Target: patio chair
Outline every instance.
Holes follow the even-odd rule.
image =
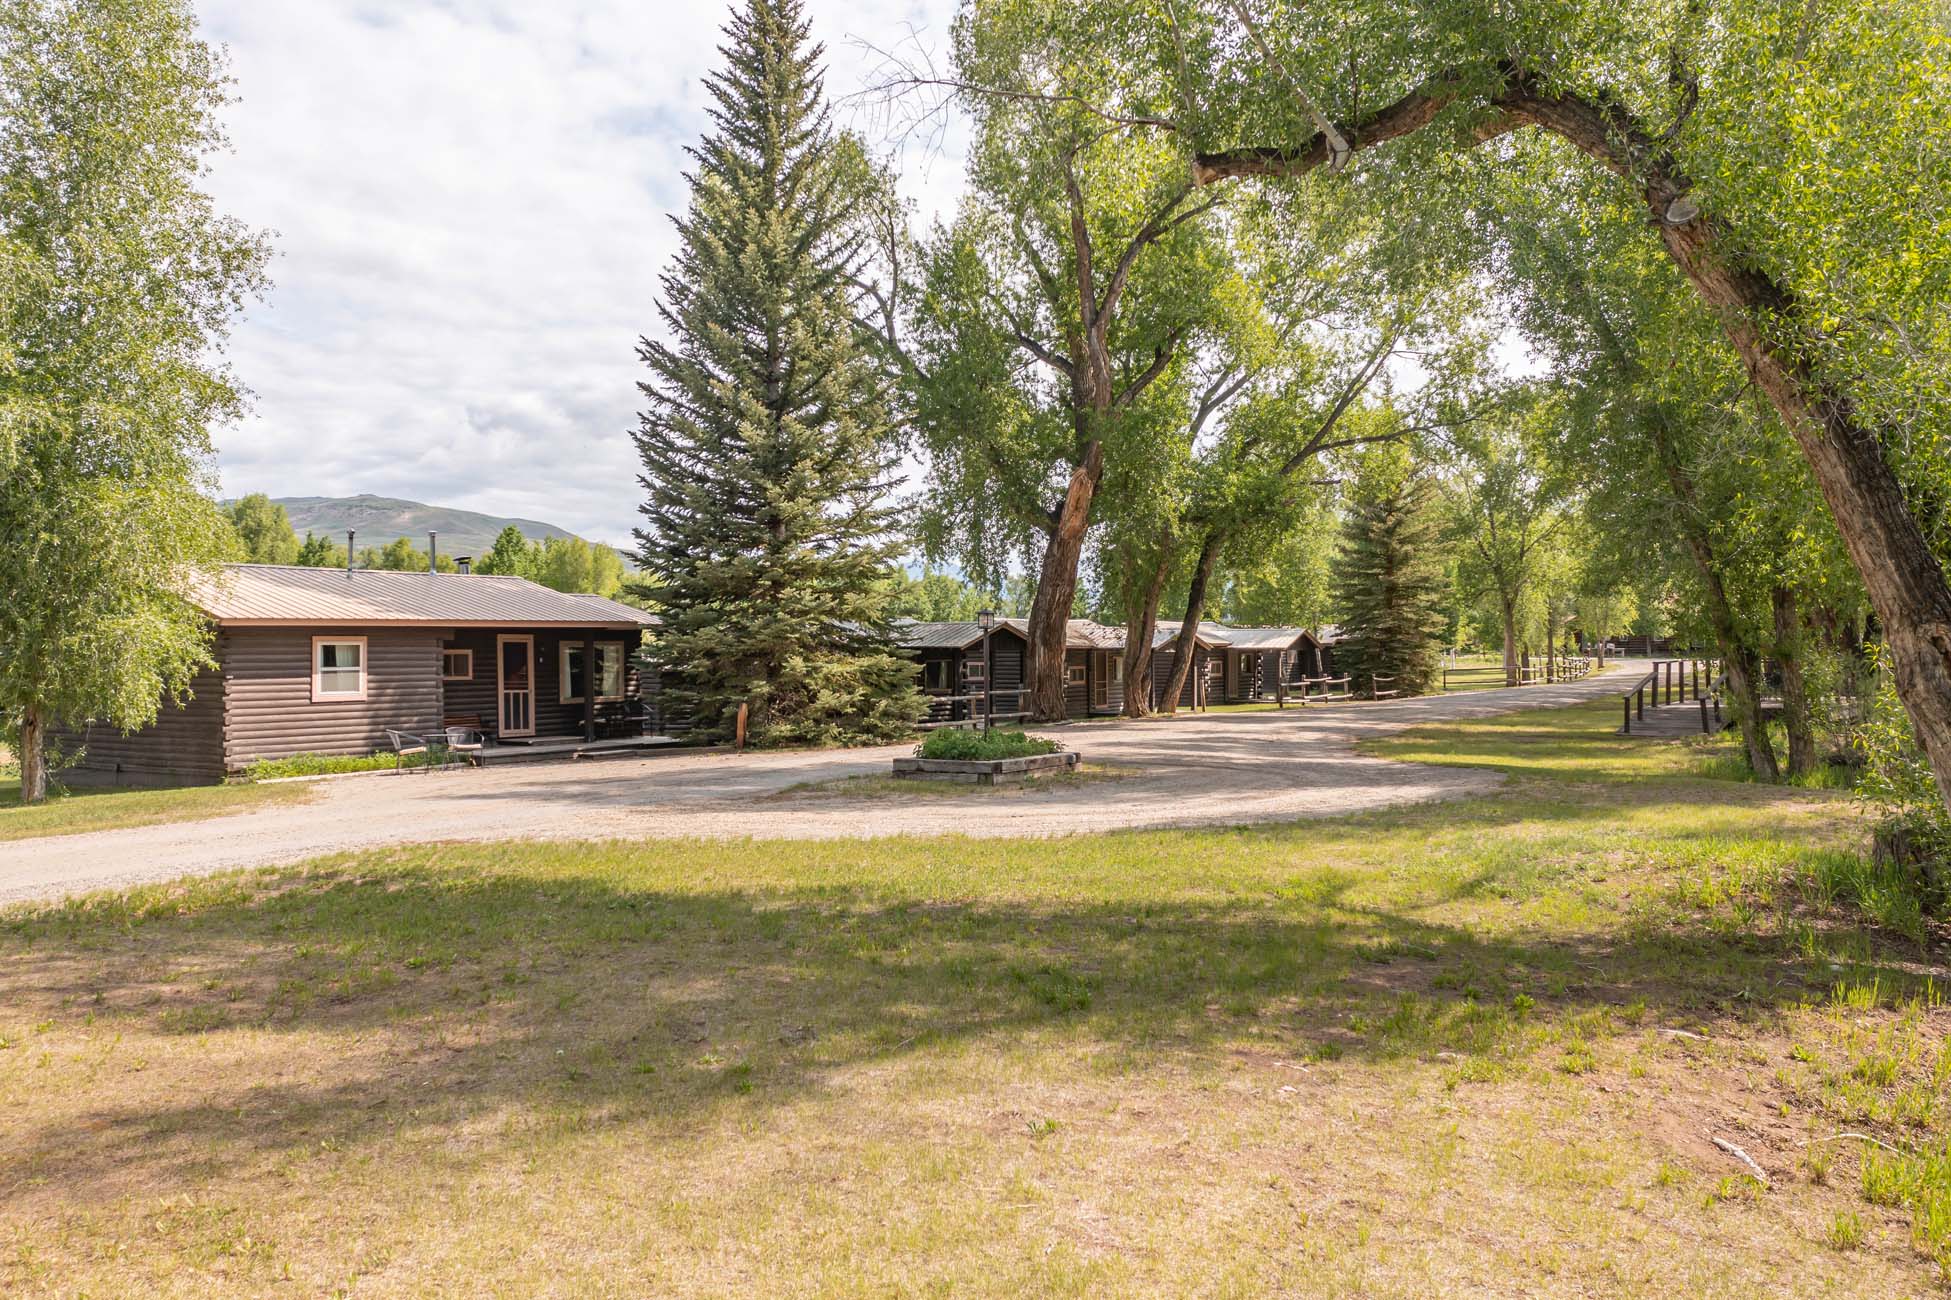
[[[432,747],[426,739],[415,734],[388,728],[386,732],[389,749],[395,757],[395,768],[396,774],[402,771],[405,760],[419,755],[430,755]]]
[[[485,737],[479,726],[455,725],[451,723],[444,728],[446,750],[473,766],[479,766],[481,761],[479,757],[485,745]]]

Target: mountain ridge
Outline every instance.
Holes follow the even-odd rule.
[[[343,544],[345,530],[356,530],[358,546],[382,546],[403,535],[422,547],[429,531],[437,532],[440,552],[449,556],[483,555],[504,528],[513,525],[532,543],[552,538],[567,540],[578,536],[568,530],[541,520],[500,516],[368,493],[344,497],[305,496],[272,498],[273,503],[283,507],[300,538],[309,532],[330,537]]]

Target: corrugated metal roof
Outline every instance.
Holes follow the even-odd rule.
[[[1336,644],[1346,639],[1346,635],[1339,625],[1322,625],[1316,634],[1317,641],[1324,646]]]
[[[1284,650],[1305,639],[1312,639],[1311,634],[1301,627],[1229,627],[1224,631],[1232,649],[1251,651]]]
[[[1232,648],[1234,631],[1220,624],[1208,621],[1202,621],[1196,634],[1196,640],[1210,648]],[[1159,648],[1177,637],[1183,625],[1183,620],[1158,620],[1153,649]]]
[[[220,624],[281,624],[557,625],[580,627],[642,627],[656,624],[654,615],[599,595],[561,593],[519,577],[243,564],[225,565],[220,579],[195,593],[196,604]]]
[[[963,649],[981,641],[982,630],[979,624],[972,622],[925,622],[913,620],[899,620],[892,626],[896,643],[904,648],[914,650],[939,649]]]

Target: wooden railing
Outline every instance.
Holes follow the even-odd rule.
[[[1399,679],[1395,676],[1381,675],[1371,675],[1371,695],[1373,699],[1380,700],[1397,696],[1400,692],[1399,688],[1394,687],[1394,683]],[[1384,689],[1385,682],[1390,684],[1388,689]]]
[[[1719,694],[1725,683],[1725,673],[1713,677],[1716,661],[1708,659],[1656,660],[1650,670],[1622,694],[1623,732],[1631,735],[1633,722],[1644,719],[1649,696],[1654,707],[1677,702],[1684,703],[1692,696],[1701,703],[1703,732],[1708,729],[1707,721],[1710,695],[1716,722],[1719,717]]]
[[[1029,691],[1021,688],[996,689],[993,693],[976,692],[960,694],[945,694],[927,693],[929,711],[918,725],[919,729],[966,728],[983,726],[986,719],[1001,722],[1025,720],[1031,716],[1023,702]],[[967,705],[966,709],[958,710],[958,705]],[[956,717],[959,710],[964,716]]]

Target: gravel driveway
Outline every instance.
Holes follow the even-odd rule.
[[[1032,836],[1169,826],[1230,825],[1321,816],[1485,792],[1503,780],[1497,772],[1394,762],[1357,756],[1353,744],[1422,723],[1583,701],[1621,688],[1611,672],[1582,682],[1381,702],[1070,725],[1045,729],[1090,759],[1140,770],[1115,785],[1083,783],[1057,789],[907,800],[783,792],[797,785],[886,772],[891,758],[911,751],[908,746],[802,753],[664,755],[327,781],[311,802],[209,820],[0,843],[0,903],[410,842],[689,837],[835,838],[952,832],[980,836]]]

